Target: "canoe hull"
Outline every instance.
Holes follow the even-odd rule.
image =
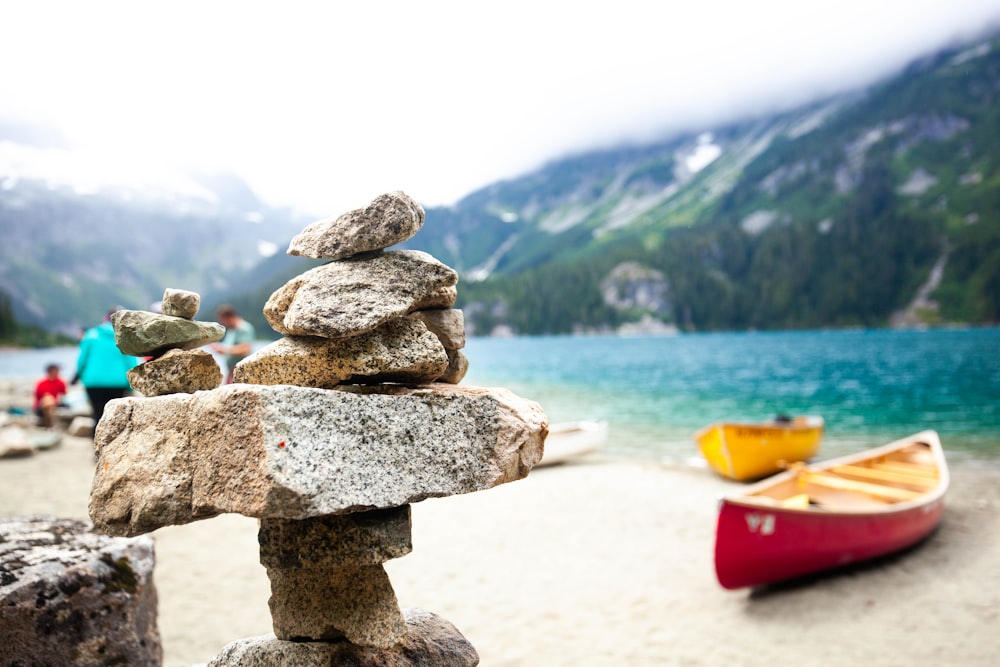
[[[790,510],[764,509],[724,500],[719,512],[715,558],[717,577],[723,587],[729,589],[763,585],[856,563],[897,552],[920,542],[932,532],[940,522],[943,509],[943,501],[890,514],[834,514],[820,519]]]
[[[716,574],[721,585],[728,589],[763,585],[864,561],[893,553],[915,545],[930,535],[941,522],[948,479],[947,472],[935,432],[925,432],[874,451],[891,450],[893,446],[920,441],[933,441],[940,462],[937,485],[914,499],[878,506],[834,507],[784,507],[755,495],[761,489],[776,488],[781,484],[790,484],[796,472],[790,471],[761,482],[744,494],[727,497],[721,501],[717,525],[715,552]],[[812,467],[817,471],[834,470],[845,461],[854,463],[865,460],[854,455]]]
[[[552,425],[545,442],[543,457],[534,467],[542,467],[556,465],[596,452],[604,446],[607,437],[608,423],[603,421],[579,421]]]
[[[823,418],[814,416],[800,418],[787,424],[758,424],[718,423],[701,430],[694,436],[701,452],[712,469],[721,476],[737,481],[753,480],[779,471],[787,463],[809,460],[818,452],[824,429]]]

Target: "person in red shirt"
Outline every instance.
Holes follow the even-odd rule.
[[[60,366],[56,364],[49,364],[46,368],[46,376],[35,385],[33,409],[40,419],[44,428],[52,428],[54,424],[55,409],[60,405],[67,392],[66,382],[60,376]]]

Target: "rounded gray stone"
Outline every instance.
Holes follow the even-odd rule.
[[[197,313],[200,307],[200,295],[196,292],[171,288],[167,288],[164,292],[161,303],[162,312],[164,315],[178,317],[188,319],[193,319]]]

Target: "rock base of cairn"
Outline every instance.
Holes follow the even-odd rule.
[[[163,656],[157,621],[157,594],[152,580],[154,557],[152,537],[112,538],[95,532],[90,522],[37,515],[0,519],[0,665],[141,665],[154,667],[161,664]]]
[[[348,642],[284,641],[272,634],[238,640],[229,644],[206,667],[269,667],[275,665],[286,667],[428,667],[474,667],[479,664],[479,656],[475,649],[451,623],[432,613],[421,609],[405,609],[402,613],[405,620],[405,631],[399,643],[388,649],[365,647]]]
[[[412,548],[410,509],[409,505],[389,509],[301,520],[263,519],[259,531],[260,559],[270,579],[272,593],[269,603],[275,635],[280,639],[299,641],[333,640],[342,638],[359,645],[389,649],[407,630],[383,562],[408,554]]]

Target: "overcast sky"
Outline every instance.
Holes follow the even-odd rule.
[[[108,164],[160,167],[186,165],[237,170],[264,199],[324,216],[349,210],[388,190],[402,189],[427,205],[450,204],[481,186],[524,173],[565,154],[627,141],[654,138],[677,129],[697,130],[753,112],[782,108],[884,77],[918,55],[979,31],[1000,19],[999,0],[670,0],[446,2],[437,0],[398,2],[195,1],[147,2],[0,0],[0,115],[55,123],[92,161],[95,171]]]

